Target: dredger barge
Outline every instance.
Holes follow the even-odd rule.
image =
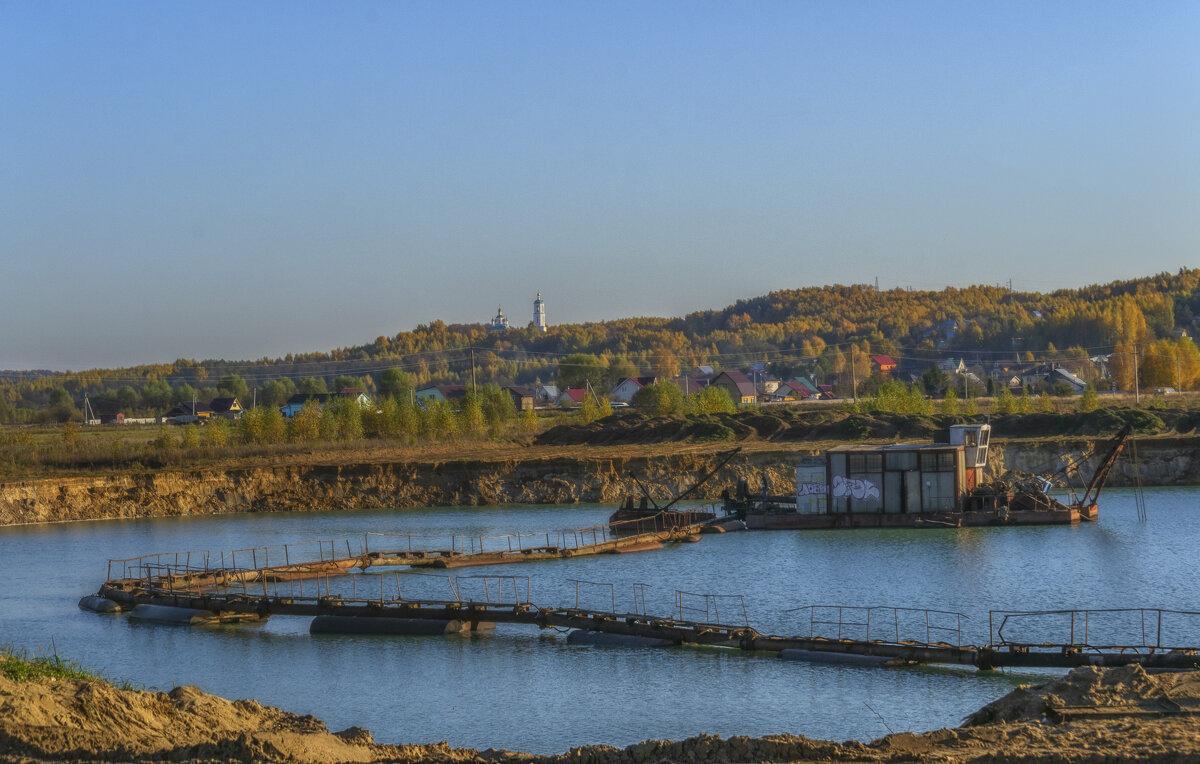
[[[743,520],[748,529],[810,529],[944,527],[1011,525],[1069,524],[1098,519],[1098,496],[1132,432],[1127,426],[1110,441],[1082,496],[1065,503],[1047,494],[1053,484],[1048,479],[1035,477],[984,482],[983,475],[987,464],[991,428],[989,424],[951,425],[943,443],[839,446],[797,466],[795,496],[752,495],[743,481],[734,495],[725,494],[723,505],[726,516]]]

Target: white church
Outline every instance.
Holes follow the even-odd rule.
[[[546,320],[545,303],[539,291],[533,305],[533,319],[529,326],[544,333],[548,330],[548,325]],[[510,328],[510,320],[504,315],[502,307],[498,306],[497,314],[490,320],[489,331],[503,331]]]

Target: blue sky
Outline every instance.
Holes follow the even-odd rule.
[[[0,368],[79,368],[196,358],[249,359],[363,343],[430,321],[485,322],[499,304],[523,324],[542,290],[551,323],[683,314],[786,288],[842,282],[923,288],[1012,281],[1016,289],[1044,291],[1200,265],[1200,3],[1015,2],[493,3],[405,2],[0,2]]]

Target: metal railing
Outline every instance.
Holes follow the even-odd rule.
[[[850,639],[869,642],[875,641],[902,644],[952,645],[956,647],[962,646],[962,622],[969,618],[960,612],[930,609],[890,606],[807,605],[784,612],[809,612],[809,638],[834,638],[838,640]],[[953,635],[953,643],[941,635]],[[836,627],[836,636],[830,637],[833,627]],[[886,630],[886,639],[882,634]]]
[[[1033,648],[1052,649],[1068,648],[1113,651],[1140,651],[1155,652],[1193,649],[1170,644],[1176,632],[1200,633],[1200,612],[1157,608],[1112,608],[1108,609],[1074,609],[1031,611],[989,611],[989,642],[992,646],[1025,649]],[[1019,628],[1018,624],[1030,622],[1041,634],[1056,633],[1066,641],[1036,641],[1005,637],[1005,627]]]

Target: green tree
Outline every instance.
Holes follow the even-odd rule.
[[[287,432],[285,422],[281,412],[276,407],[260,407],[245,411],[237,421],[237,428],[238,438],[242,443],[256,445],[266,445],[280,443],[285,440]]]
[[[630,402],[634,407],[654,415],[664,415],[682,412],[684,408],[684,396],[679,386],[669,381],[659,381],[646,386],[636,392]]]
[[[170,407],[174,392],[169,383],[164,380],[152,380],[142,387],[139,392],[139,402],[142,409],[160,412]]]
[[[1099,402],[1098,395],[1094,387],[1089,383],[1084,389],[1080,401],[1080,411],[1086,413],[1094,411],[1099,407]]]
[[[519,416],[519,428],[522,434],[529,436],[537,434],[539,427],[539,423],[537,415],[533,409],[524,409]]]
[[[217,390],[221,397],[235,397],[245,404],[249,391],[247,384],[243,378],[235,374],[230,374],[220,378],[217,385]]]
[[[424,421],[423,432],[434,438],[452,438],[457,432],[457,419],[451,406],[445,401],[431,399],[426,402],[423,419]]]
[[[180,441],[180,446],[184,449],[196,449],[200,446],[200,441],[198,429],[195,424],[187,424],[182,429]]]
[[[329,406],[337,420],[338,428],[338,438],[344,441],[362,440],[364,432],[362,415],[363,410],[356,399],[347,397],[334,400]]]
[[[51,390],[48,405],[45,413],[48,421],[63,422],[77,418],[79,413],[66,389],[62,387],[56,387]]]
[[[469,392],[459,403],[458,407],[459,431],[472,436],[478,436],[484,431],[485,421],[482,403],[478,394]]]
[[[177,444],[166,426],[161,426],[158,430],[157,434],[152,443],[152,447],[157,451],[159,455],[165,458],[174,452]]]
[[[722,387],[709,385],[692,395],[691,408],[697,414],[731,413],[736,412],[736,406],[733,402],[727,390]]]
[[[413,387],[413,382],[411,376],[399,368],[391,368],[383,371],[381,375],[377,386],[379,395],[384,398],[391,398],[397,401],[409,401]]]
[[[926,393],[930,395],[940,395],[944,391],[948,389],[950,385],[950,379],[944,370],[937,366],[931,366],[922,373],[920,377],[920,383],[923,387]]]
[[[557,376],[558,384],[561,389],[587,387],[590,383],[592,387],[602,386],[606,373],[606,364],[602,359],[594,355],[583,353],[574,353],[565,357],[559,362]]]
[[[578,420],[583,424],[589,424],[599,419],[600,415],[599,406],[592,395],[588,395],[582,402],[577,413]]]
[[[137,409],[141,400],[137,391],[131,385],[124,385],[116,391],[116,403],[120,410],[124,412],[131,413]]]
[[[210,420],[205,426],[203,430],[203,442],[207,447],[214,448],[223,448],[228,445],[230,438],[230,427],[227,420],[219,417]]]
[[[959,414],[959,402],[957,394],[952,386],[946,390],[941,406],[941,410],[943,414],[952,416]]]
[[[73,448],[76,444],[79,438],[80,432],[79,426],[73,421],[67,421],[61,426],[60,434],[63,444],[69,448]]]
[[[482,412],[488,428],[493,434],[497,434],[507,422],[511,421],[516,415],[516,410],[512,395],[507,390],[496,385],[489,384],[480,388],[479,396]]]
[[[999,414],[1009,414],[1013,412],[1015,407],[1015,401],[1014,397],[1007,386],[1004,385],[995,399],[994,408],[994,413]]]
[[[311,377],[303,379],[299,384],[297,390],[299,393],[310,394],[316,394],[329,392],[324,378],[316,377]]]
[[[621,379],[639,376],[639,369],[626,356],[618,356],[613,358],[609,361],[606,374],[605,385],[610,388],[616,385]]]
[[[295,383],[286,378],[267,381],[259,386],[257,394],[251,401],[242,401],[245,406],[256,402],[258,406],[270,407],[279,407],[285,404],[289,398],[297,392]]]
[[[319,406],[313,401],[307,401],[286,423],[287,438],[290,442],[299,443],[309,443],[317,441],[320,437],[320,427],[321,411]]]

